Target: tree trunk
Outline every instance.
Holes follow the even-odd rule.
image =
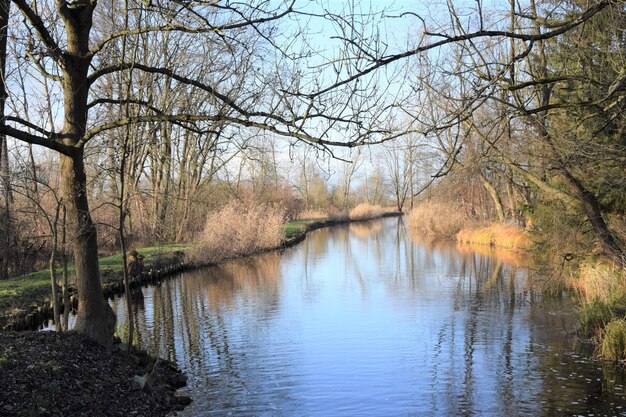
[[[55,210],[55,214],[53,220],[48,222],[52,237],[52,248],[49,260],[49,267],[50,271],[53,306],[53,314],[56,330],[58,333],[62,332],[62,327],[60,319],[60,299],[58,289],[56,270],[56,264],[58,249],[58,223],[61,205],[57,200],[57,205]]]
[[[478,172],[478,176],[481,182],[485,188],[488,192],[492,199],[495,207],[499,222],[505,222],[506,219],[503,206],[502,201],[499,194],[497,190],[489,181],[483,174],[482,172]]]
[[[609,229],[602,215],[596,196],[585,188],[581,182],[576,178],[564,167],[560,171],[567,184],[580,203],[581,207],[599,240],[600,245],[604,254],[621,267],[626,268],[626,253],[623,248],[619,245],[613,234]]]
[[[69,220],[69,230],[74,256],[79,305],[77,318],[74,330],[96,340],[106,346],[110,346],[115,328],[115,315],[103,296],[99,270],[97,236],[95,226],[90,215],[86,189],[86,178],[83,160],[83,154],[82,149],[75,157],[61,156],[61,178],[62,192]]]
[[[59,2],[60,12],[66,28],[67,44],[67,53],[63,58],[64,123],[62,131],[65,145],[77,147],[71,155],[61,155],[61,193],[67,211],[69,236],[73,248],[79,304],[76,322],[74,330],[95,340],[110,349],[115,326],[115,315],[103,296],[100,278],[96,229],[91,217],[87,196],[86,177],[84,162],[84,148],[77,146],[84,137],[87,125],[89,86],[87,78],[90,63],[89,50],[89,34],[92,24],[92,16],[95,3],[82,0],[77,0],[70,5],[66,2]]]
[[[5,134],[0,134],[0,172],[4,193],[4,219],[3,242],[0,244],[3,252],[0,256],[0,279],[6,279],[9,275],[9,261],[11,258],[11,224],[10,211],[11,197],[10,192],[7,138]],[[4,126],[5,122],[5,106],[8,93],[6,89],[5,81],[8,23],[9,19],[10,1],[6,0],[0,0],[0,125]]]
[[[61,208],[62,212],[61,245],[61,255],[63,271],[63,280],[62,297],[64,308],[62,326],[63,331],[69,331],[69,315],[71,307],[70,304],[70,299],[68,289],[68,266],[66,242],[66,233],[67,225],[65,204]]]

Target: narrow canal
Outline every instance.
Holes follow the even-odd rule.
[[[141,346],[176,363],[190,378],[185,392],[195,400],[182,414],[188,416],[482,416],[626,415],[625,373],[612,365],[589,359],[590,351],[570,333],[575,329],[575,318],[568,301],[544,298],[528,289],[529,272],[523,260],[461,250],[451,243],[433,244],[410,234],[402,219],[395,218],[365,223],[358,223],[313,231],[303,243],[280,254],[269,254],[180,275],[158,287],[144,288],[141,296],[133,296]],[[127,319],[123,299],[112,302],[121,324]]]

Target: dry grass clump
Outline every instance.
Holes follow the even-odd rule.
[[[285,211],[281,208],[271,205],[245,205],[239,202],[231,202],[218,211],[209,215],[206,221],[204,230],[200,235],[196,244],[190,254],[191,260],[197,263],[216,263],[229,258],[256,253],[279,246],[283,237],[283,231],[282,227],[285,215]]]
[[[358,205],[349,211],[349,218],[352,220],[365,220],[374,218],[382,216],[386,211],[379,205],[372,205],[368,203],[363,203]]]
[[[309,209],[301,211],[300,211],[297,216],[297,220],[314,220],[325,219],[330,217],[328,212],[323,210],[315,209]]]
[[[425,202],[414,208],[409,215],[408,223],[410,227],[422,234],[437,237],[454,237],[469,220],[461,208],[455,205],[432,202]]]
[[[626,294],[626,274],[623,269],[609,262],[591,261],[582,263],[576,273],[575,278],[572,278],[571,284],[581,295],[584,303],[590,303],[596,300],[606,303],[610,303],[620,294]]]
[[[482,227],[467,227],[460,230],[457,234],[456,238],[459,243],[466,243],[487,245],[514,250],[529,250],[532,243],[528,232],[523,229],[513,225],[507,224],[496,223],[491,225]]]
[[[616,319],[606,325],[602,335],[602,341],[599,347],[599,356],[606,359],[617,361],[626,359],[626,320],[622,319]]]

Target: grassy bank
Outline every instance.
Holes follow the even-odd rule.
[[[253,218],[244,219],[234,216],[222,217],[207,222],[207,229],[205,236],[209,236],[208,240],[197,244],[167,244],[136,249],[144,258],[145,270],[165,266],[171,261],[173,255],[178,252],[191,253],[208,263],[204,257],[211,253],[215,256],[216,247],[228,248],[227,252],[220,249],[218,256],[210,262],[218,262],[223,259],[257,253],[261,251],[277,249],[303,240],[307,232],[317,228],[329,226],[343,222],[351,221],[349,216],[327,217],[319,217],[288,222],[260,222],[265,226],[254,228],[250,225],[257,223],[260,217],[267,215],[256,210]],[[18,310],[27,309],[30,305],[37,304],[51,297],[49,269],[45,269],[7,280],[0,280],[0,316],[7,316]],[[101,276],[103,283],[121,280],[122,275],[122,254],[99,258]],[[70,287],[74,285],[75,269],[70,264],[68,271]],[[363,212],[380,217],[382,212],[375,210],[362,210],[359,218],[354,220],[362,220]],[[220,224],[220,233],[212,233],[212,224]],[[275,229],[272,239],[267,240],[268,227]],[[253,240],[255,236],[262,237],[263,242]],[[61,269],[58,268],[58,280],[61,276]],[[189,260],[193,263],[193,257]]]
[[[577,291],[579,298],[579,308],[580,326],[579,333],[594,340],[597,344],[597,354],[605,359],[621,361],[626,360],[626,271],[605,260],[597,259],[591,259],[580,263],[570,275],[568,284]]]
[[[357,206],[348,212],[341,212],[327,213],[316,211],[312,212],[306,211],[304,216],[297,220],[291,221],[283,225],[284,238],[283,245],[289,245],[302,240],[308,231],[344,223],[365,221],[387,217],[398,216],[404,214],[392,208],[385,208],[378,205],[372,205],[365,203]]]
[[[315,218],[313,219],[306,219],[291,221],[283,225],[283,232],[285,240],[288,241],[301,235],[306,233],[308,226],[324,219]]]
[[[502,223],[485,224],[469,217],[465,214],[461,207],[455,205],[435,202],[425,202],[416,207],[409,215],[409,226],[419,233],[436,238],[451,238],[462,244],[482,245],[507,249],[517,251],[527,251],[531,249],[532,244],[529,232],[519,227],[510,224]]]
[[[34,303],[38,303],[45,299],[50,297],[51,289],[49,269],[45,269],[7,280],[0,280],[0,312],[5,313],[15,309],[23,309]],[[168,244],[159,246],[147,247],[138,250],[144,257],[144,263],[148,269],[163,262],[169,255],[175,252],[185,250],[190,246],[183,244]],[[122,274],[122,253],[105,257],[99,259],[102,282],[118,279]],[[70,285],[74,285],[75,268],[70,264],[68,271]],[[58,277],[61,277],[62,270],[58,268]]]
[[[464,244],[474,244],[485,245],[517,251],[527,251],[531,249],[532,243],[529,233],[523,229],[509,224],[493,223],[493,224],[481,226],[476,225],[462,228],[456,235],[457,242]]]

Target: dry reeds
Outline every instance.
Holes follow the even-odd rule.
[[[247,206],[237,202],[231,202],[218,211],[211,214],[207,218],[204,230],[199,237],[197,243],[189,255],[192,261],[199,263],[216,263],[230,258],[257,253],[261,251],[271,249],[279,246],[283,237],[282,225],[284,221],[285,213],[283,209],[270,205]]]
[[[354,220],[364,220],[376,218],[380,217],[386,211],[379,205],[372,205],[368,203],[363,203],[358,205],[349,211],[349,219]]]
[[[463,228],[459,231],[456,236],[458,243],[464,243],[486,245],[508,249],[516,251],[521,250],[529,250],[532,243],[528,232],[516,226],[508,224],[496,223],[488,226]]]
[[[329,213],[326,211],[321,210],[317,209],[308,209],[306,210],[300,211],[297,216],[297,220],[315,220],[326,219],[330,217]]]
[[[626,274],[622,268],[608,262],[590,261],[581,264],[574,277],[571,281],[571,286],[575,288],[581,294],[583,302],[588,304],[596,300],[606,303],[610,303],[615,297],[621,294],[626,294]]]
[[[427,202],[422,203],[411,211],[408,222],[410,227],[425,235],[436,237],[454,237],[469,220],[468,218],[460,208],[454,205],[434,202]]]

